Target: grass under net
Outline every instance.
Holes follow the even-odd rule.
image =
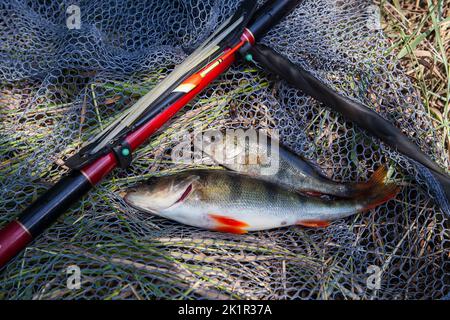
[[[449,240],[448,217],[435,203],[427,181],[412,163],[314,100],[251,65],[240,63],[230,69],[136,153],[132,166],[125,171],[116,171],[23,252],[0,273],[0,299],[69,299],[84,298],[107,299],[203,298],[238,299],[409,299],[442,298],[449,294]],[[78,2],[82,12],[82,29],[67,30],[66,15],[60,2],[28,1],[3,2],[0,35],[6,46],[1,49],[0,74],[2,80],[0,109],[0,225],[10,220],[67,171],[63,161],[78,150],[83,142],[107,125],[164,77],[186,57],[185,51],[195,48],[236,6],[239,1],[134,1],[132,6],[124,2],[99,0]],[[390,164],[390,179],[403,186],[402,192],[393,200],[369,212],[334,222],[327,229],[285,228],[237,236],[201,230],[135,211],[124,203],[120,195],[123,190],[149,177],[194,167],[172,162],[170,151],[183,137],[180,133],[204,128],[244,128],[277,129],[283,143],[317,164],[332,178],[339,181],[364,181],[382,164]],[[382,31],[373,26],[373,4],[369,1],[307,0],[262,40],[343,94],[363,102],[399,127],[445,169],[450,161],[442,145],[442,132],[435,129],[412,84],[400,66]],[[80,289],[67,289],[67,266],[79,266],[83,275]],[[367,284],[374,266],[381,279],[379,289]]]

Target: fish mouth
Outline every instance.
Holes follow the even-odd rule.
[[[171,208],[184,201],[192,193],[193,189],[193,183],[189,183],[179,195],[174,195],[173,200],[167,201],[170,197],[166,197],[167,202],[161,201],[162,198],[158,196],[152,199],[151,196],[146,200],[144,195],[143,197],[138,190],[131,188],[123,197],[124,201],[129,205],[134,208],[138,210],[148,212],[154,214],[158,214],[163,211],[167,209]]]
[[[151,210],[144,207],[136,204],[130,199],[133,194],[135,191],[130,190],[130,191],[126,193],[123,197],[123,199],[128,205],[137,210],[146,212],[154,214],[157,214],[156,210]]]

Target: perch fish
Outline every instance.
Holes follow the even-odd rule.
[[[128,190],[125,196],[125,201],[136,209],[158,215],[185,224],[211,230],[240,234],[252,231],[271,229],[291,225],[299,225],[313,227],[325,227],[332,221],[374,208],[392,198],[396,195],[399,189],[395,184],[384,184],[384,179],[387,171],[383,169],[383,174],[378,174],[377,185],[358,198],[332,201],[303,195],[283,186],[267,181],[225,170],[190,170],[166,176],[152,178],[144,184]]]
[[[295,190],[313,196],[324,195],[329,195],[344,198],[354,198],[363,194],[374,186],[381,177],[379,175],[384,173],[383,169],[372,176],[370,180],[366,182],[346,183],[334,181],[325,176],[317,167],[280,145],[277,140],[269,138],[269,137],[260,133],[258,141],[255,139],[250,139],[244,142],[236,139],[224,139],[213,144],[203,150],[214,162],[228,169],[239,173],[248,175],[274,183],[284,185]]]

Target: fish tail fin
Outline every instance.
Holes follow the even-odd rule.
[[[378,184],[374,184],[372,188],[368,190],[363,194],[359,195],[359,199],[363,199],[363,207],[362,211],[368,211],[388,201],[393,198],[399,193],[401,188],[394,183],[383,184],[385,183],[381,182]]]
[[[347,217],[354,214],[371,210],[381,205],[394,198],[402,188],[394,183],[385,183],[386,174],[387,170],[384,168],[376,171],[367,184],[370,182],[370,188],[367,188],[355,197],[351,199],[347,199],[337,200],[333,202],[325,201],[321,203],[328,205],[331,212],[326,216],[323,215],[317,219],[300,220],[295,224],[311,227],[326,227],[329,223],[329,221]]]
[[[384,181],[385,181],[388,173],[388,169],[384,166],[380,166],[371,176],[367,182],[365,182],[355,183],[351,185],[351,189],[353,189],[353,196],[357,197],[361,196],[366,195],[367,192],[381,185],[384,185]]]
[[[322,202],[328,204],[330,209],[334,209],[337,213],[333,214],[329,214],[328,217],[321,217],[317,219],[301,220],[297,221],[296,224],[309,227],[324,227],[328,226],[330,221],[346,217],[361,212],[366,212],[377,207],[378,206],[383,204],[396,196],[399,192],[401,188],[394,183],[389,183],[385,184],[384,182],[386,174],[380,170],[371,181],[372,188],[367,189],[356,197],[352,199],[336,200],[332,206],[329,201]]]
[[[388,168],[385,166],[380,166],[372,175],[367,183],[374,186],[377,185],[384,184],[385,181],[388,173]]]

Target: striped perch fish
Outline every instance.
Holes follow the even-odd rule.
[[[300,225],[310,227],[326,227],[331,221],[372,209],[396,196],[400,188],[393,183],[384,184],[387,172],[384,166],[375,173],[376,179],[371,181],[372,187],[353,199],[329,200],[308,196],[297,192],[290,188],[268,181],[226,170],[189,170],[170,175],[152,178],[143,184],[128,190],[124,198],[127,203],[139,210],[150,213],[192,226],[216,231],[242,234],[252,231],[271,229],[292,225]]]

